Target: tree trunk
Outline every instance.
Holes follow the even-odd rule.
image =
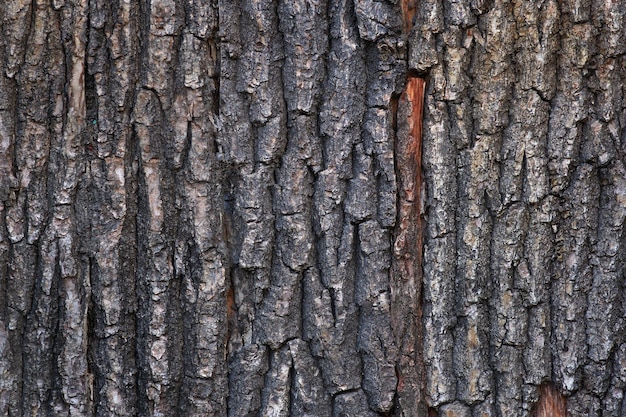
[[[626,187],[626,1],[570,0],[141,0],[6,0],[0,6],[0,416],[331,416],[562,417],[626,415],[625,247]]]

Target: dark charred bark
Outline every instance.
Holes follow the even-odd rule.
[[[626,343],[624,286],[626,193],[625,2],[464,0],[141,0],[9,0],[0,5],[0,415],[301,416],[565,416],[621,416],[626,414]]]

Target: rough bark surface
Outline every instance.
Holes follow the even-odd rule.
[[[552,381],[567,398],[569,416],[626,416],[625,388],[624,219],[626,212],[624,87],[626,79],[624,21],[626,5],[623,1],[473,1],[421,0],[418,7],[416,25],[410,39],[409,69],[428,76],[424,109],[423,160],[427,192],[424,267],[424,358],[426,366],[426,394],[430,406],[446,416],[526,416],[539,400],[542,384]]]
[[[626,107],[626,1],[544,0],[229,0],[9,0],[0,3],[0,415],[17,416],[414,416],[479,417],[547,415],[551,411],[574,416],[626,416],[626,330],[625,326]]]

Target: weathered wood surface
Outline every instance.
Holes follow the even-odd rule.
[[[625,267],[626,163],[626,1],[486,0],[230,0],[6,0],[0,6],[0,415],[196,416],[369,416],[524,417],[566,407],[572,416],[626,416]]]

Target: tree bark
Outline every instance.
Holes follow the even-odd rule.
[[[7,0],[0,7],[0,416],[404,416],[428,417],[626,416],[625,261],[626,163],[626,2],[573,0],[140,0]]]

